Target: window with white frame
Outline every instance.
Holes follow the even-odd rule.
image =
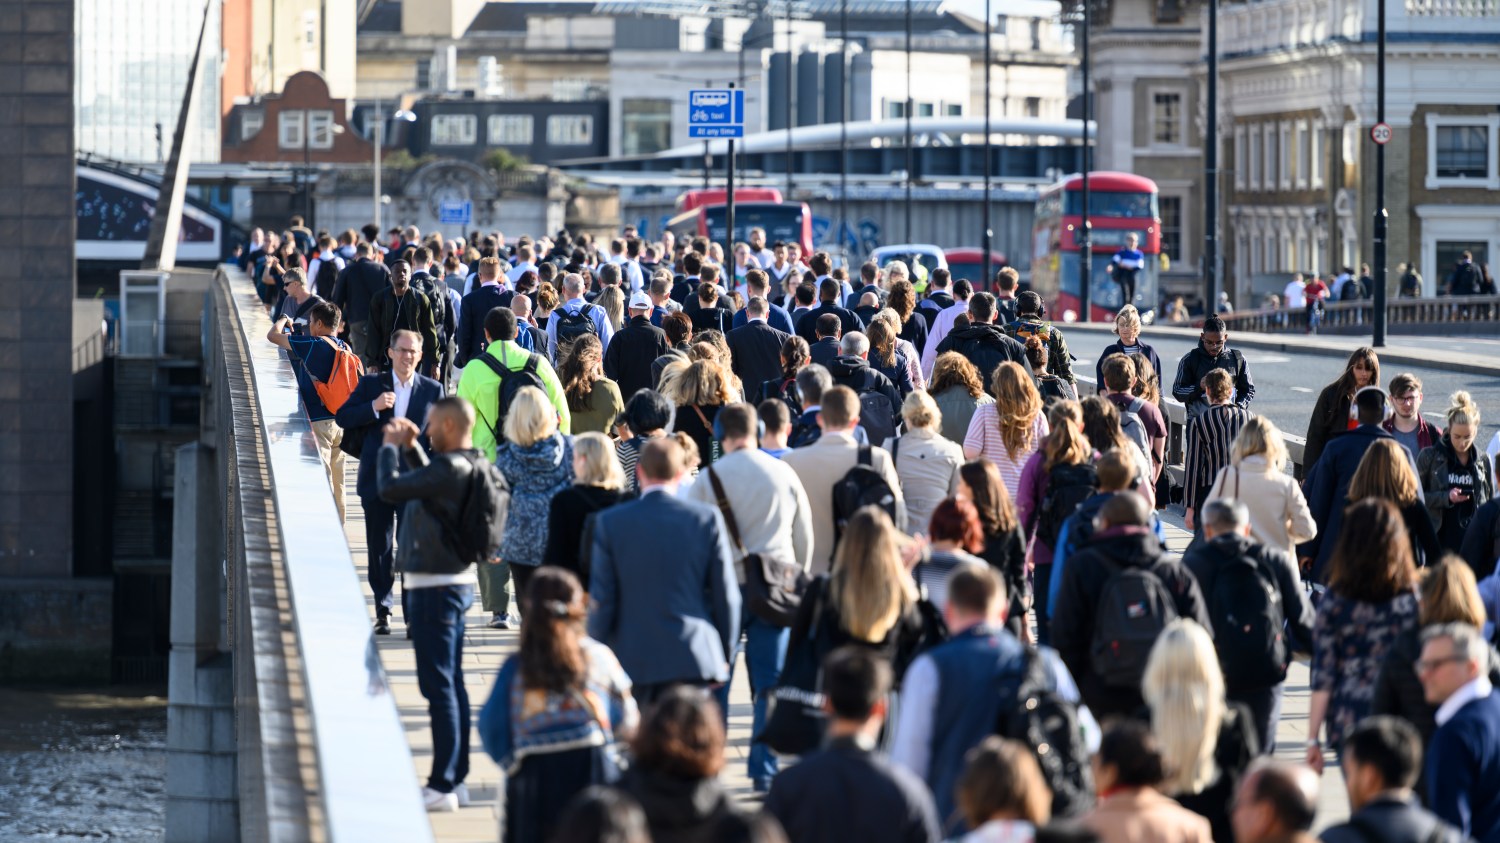
[[[1278,183],[1277,179],[1278,167],[1280,162],[1277,127],[1275,123],[1268,123],[1263,127],[1264,145],[1264,164],[1263,183],[1265,191],[1272,192],[1277,190]]]
[[[298,110],[280,112],[278,116],[278,146],[283,149],[300,149],[304,146],[305,112]]]
[[[1426,181],[1428,188],[1454,186],[1500,189],[1500,121],[1500,114],[1456,116],[1429,114],[1427,118],[1428,155]]]
[[[1309,181],[1311,189],[1319,189],[1323,187],[1324,152],[1324,127],[1322,123],[1316,121],[1311,125],[1310,136],[1310,151],[1308,161]]]
[[[1249,237],[1247,250],[1248,262],[1248,271],[1251,275],[1260,274],[1262,265],[1261,258],[1261,238],[1259,233],[1252,233]]]
[[[1263,165],[1262,152],[1262,135],[1260,127],[1252,125],[1248,130],[1249,145],[1248,150],[1248,167],[1249,171],[1248,178],[1249,191],[1257,191],[1261,190]]]
[[[592,115],[553,115],[547,119],[547,142],[552,145],[587,145],[592,143],[593,127]]]
[[[1183,144],[1183,94],[1179,91],[1169,91],[1159,90],[1152,92],[1151,107],[1151,144],[1162,146],[1179,146]]]
[[[1291,126],[1287,123],[1283,122],[1278,125],[1278,170],[1279,178],[1278,183],[1281,190],[1285,191],[1292,189],[1293,175],[1293,166]]]
[[[1294,146],[1295,168],[1295,189],[1308,189],[1311,158],[1311,148],[1309,127],[1306,121],[1298,121],[1295,126],[1295,141]]]
[[[432,116],[430,123],[430,135],[429,142],[434,146],[471,146],[477,144],[477,116],[473,114],[439,114]]]
[[[1245,190],[1247,183],[1247,174],[1246,170],[1247,154],[1246,146],[1247,142],[1245,126],[1236,126],[1234,133],[1234,185],[1237,190]]]
[[[265,114],[262,109],[242,109],[240,116],[240,140],[245,141],[254,137],[262,130],[265,120]]]
[[[963,113],[963,107],[961,103],[945,103],[943,107],[944,116],[953,117],[960,117]]]
[[[627,98],[622,101],[622,117],[621,152],[626,155],[650,154],[670,147],[672,101],[668,99],[637,99]]]
[[[334,126],[334,116],[332,110],[314,110],[307,112],[308,145],[310,149],[328,150],[332,148],[335,133]]]
[[[527,114],[494,114],[487,117],[487,135],[489,144],[495,146],[529,146],[533,143],[534,127],[534,116]]]

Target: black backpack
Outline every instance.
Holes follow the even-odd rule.
[[[763,383],[760,397],[761,401],[776,399],[781,401],[787,405],[791,418],[794,423],[803,412],[801,395],[794,378],[786,378],[780,381],[769,380]]]
[[[858,448],[858,460],[832,488],[832,501],[836,540],[841,538],[845,526],[859,509],[869,504],[884,509],[894,522],[897,516],[896,494],[883,475],[872,466],[872,446],[865,445]]]
[[[561,361],[574,341],[587,334],[598,335],[598,329],[590,315],[596,306],[587,304],[574,313],[561,308],[553,312],[551,318],[556,322],[557,360]]]
[[[545,385],[537,372],[541,358],[535,353],[530,353],[523,369],[512,371],[487,351],[479,355],[478,360],[484,362],[500,379],[495,420],[492,424],[480,413],[480,418],[490,429],[493,438],[498,444],[502,439],[505,419],[518,391],[523,387],[532,386],[545,392]]]
[[[1084,501],[1097,494],[1098,486],[1097,468],[1090,462],[1073,465],[1056,465],[1050,471],[1048,477],[1048,489],[1040,508],[1035,538],[1051,547],[1055,545],[1064,523]]]
[[[1105,581],[1097,607],[1091,651],[1091,665],[1095,673],[1107,687],[1139,689],[1150,652],[1161,631],[1178,616],[1175,602],[1160,578],[1147,567],[1120,567],[1106,560],[1105,565],[1113,570]]]
[[[494,556],[500,548],[509,507],[510,490],[499,470],[481,457],[470,461],[471,471],[464,499],[459,509],[459,518],[455,524],[424,500],[423,505],[443,528],[443,535],[453,551],[466,563],[482,564]]]
[[[1226,687],[1230,692],[1264,688],[1278,684],[1286,678],[1290,657],[1284,630],[1284,615],[1280,590],[1274,578],[1257,559],[1239,555],[1226,558],[1214,569],[1213,585],[1207,597],[1210,616],[1214,619],[1215,645],[1225,670]]]
[[[338,267],[332,259],[321,260],[317,275],[314,281],[314,293],[319,297],[325,300],[332,300],[333,291],[336,284],[339,271]]]
[[[859,426],[864,429],[871,444],[881,444],[896,436],[896,419],[900,409],[892,406],[889,397],[878,391],[872,390],[858,394],[860,406]]]
[[[804,420],[800,414],[793,417],[792,425],[787,442],[789,448],[800,448],[816,442],[822,436],[822,431],[816,420]]]
[[[1094,805],[1094,787],[1088,747],[1084,739],[1078,716],[1078,705],[1063,698],[1050,681],[1041,651],[1029,646],[1019,669],[1003,675],[999,698],[1002,702],[994,734],[1025,744],[1030,748],[1052,793],[1052,818],[1078,817]]]

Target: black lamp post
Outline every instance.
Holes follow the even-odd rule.
[[[1386,344],[1387,322],[1387,253],[1388,215],[1385,204],[1385,143],[1376,141],[1376,210],[1374,216],[1373,243],[1373,346],[1382,347]],[[1377,124],[1383,128],[1385,124],[1386,32],[1386,0],[1377,0]],[[1389,139],[1388,127],[1384,138]]]
[[[1217,18],[1218,0],[1208,0],[1207,108],[1204,158],[1205,166],[1205,185],[1203,270],[1205,281],[1205,317],[1210,316],[1216,311],[1221,283],[1218,273],[1218,191],[1219,181],[1218,158],[1217,84],[1218,70]]]
[[[1092,162],[1090,139],[1090,124],[1092,117],[1092,107],[1090,93],[1090,0],[1082,0],[1081,65],[1083,116],[1082,139],[1082,174],[1081,191],[1082,209],[1080,229],[1078,233],[1080,252],[1080,322],[1090,322],[1091,309],[1092,241],[1091,233],[1089,174]]]
[[[992,27],[993,21],[990,0],[985,0],[984,61],[984,134],[981,150],[983,158],[983,200],[982,217],[983,281],[987,285],[993,281],[991,258],[993,234],[991,216],[991,157],[990,153],[991,103],[991,57]]]

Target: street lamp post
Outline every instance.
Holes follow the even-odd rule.
[[[986,285],[992,281],[991,255],[993,234],[991,216],[991,158],[990,154],[991,102],[991,58],[992,26],[993,22],[990,0],[985,0],[984,89],[984,137],[980,148],[983,156],[983,200],[982,219],[983,278]]]
[[[848,57],[848,0],[841,0],[840,11],[840,59],[841,63],[840,80],[841,87],[840,98],[840,161],[839,228],[835,239],[842,248],[844,244],[843,238],[844,231],[849,228],[847,199],[848,149],[847,126],[850,110],[849,100],[852,90]],[[845,255],[846,264],[849,255],[853,253],[852,247]]]
[[[1080,321],[1089,322],[1091,314],[1091,283],[1093,250],[1091,232],[1089,174],[1091,166],[1090,125],[1092,114],[1090,91],[1090,0],[1082,0],[1082,30],[1081,70],[1083,115],[1082,138],[1082,174],[1081,191],[1082,209],[1080,229],[1078,233],[1080,248]]]
[[[1382,347],[1386,344],[1387,322],[1387,253],[1388,215],[1385,204],[1385,142],[1376,142],[1376,206],[1373,234],[1373,346]],[[1386,15],[1385,0],[1377,0],[1377,123],[1383,127],[1385,123],[1386,43]]]
[[[384,141],[384,117],[381,111],[381,102],[377,99],[374,106],[373,152],[372,170],[373,178],[373,219],[377,239],[382,231],[382,178],[383,174],[382,159],[382,153]]]
[[[792,0],[785,0],[786,42],[786,53],[787,57],[785,86],[786,118],[786,190],[785,201],[793,201],[794,150],[792,132],[794,124],[793,101],[793,77],[795,73],[795,62]]]
[[[905,50],[906,72],[905,127],[905,198],[904,233],[906,242],[912,242],[912,173],[914,166],[914,158],[912,124],[914,105],[911,84],[912,39],[913,17],[912,0],[906,0],[905,13]]]
[[[1203,272],[1205,279],[1205,317],[1213,315],[1216,311],[1221,283],[1218,272],[1218,189],[1219,185],[1218,156],[1217,90],[1218,64],[1217,24],[1218,0],[1208,0],[1207,113],[1205,139],[1205,187]]]

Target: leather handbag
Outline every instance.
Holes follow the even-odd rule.
[[[731,538],[743,559],[745,574],[744,599],[746,608],[757,617],[769,624],[779,627],[790,627],[795,620],[810,579],[801,566],[792,561],[767,553],[749,553],[743,544],[736,520],[720,480],[709,467],[706,471]]]

